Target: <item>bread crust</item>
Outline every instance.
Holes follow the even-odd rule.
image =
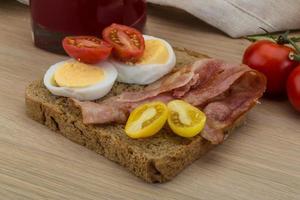
[[[77,143],[123,166],[137,176],[150,183],[161,183],[171,180],[187,166],[217,145],[212,144],[198,135],[190,139],[180,137],[175,135],[166,127],[153,137],[145,139],[134,140],[127,137],[124,132],[123,125],[86,125],[82,123],[81,114],[78,108],[75,107],[71,101],[63,97],[56,97],[50,94],[41,81],[34,81],[27,86],[25,94],[26,113],[31,118],[36,121],[61,134],[72,141]],[[177,57],[177,63],[181,65],[206,56],[184,49],[175,48]],[[114,95],[127,88],[137,90],[139,86],[120,85],[114,86],[114,88],[110,95]],[[227,131],[228,133],[243,122],[244,116],[241,116]]]

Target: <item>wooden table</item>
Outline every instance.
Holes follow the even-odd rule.
[[[0,199],[6,200],[29,199],[70,199],[74,200],[95,199],[196,199],[208,200],[225,199],[251,200],[255,199],[274,200],[295,200],[300,198],[300,115],[293,110],[286,100],[277,101],[264,99],[249,115],[247,124],[234,133],[225,143],[212,151],[186,169],[172,181],[164,184],[149,184],[145,183],[128,172],[118,165],[50,131],[45,127],[26,117],[24,102],[24,89],[30,80],[40,79],[50,65],[64,58],[58,55],[52,54],[36,48],[32,45],[30,24],[28,8],[13,1],[6,0],[0,2]],[[146,29],[146,33],[167,39],[174,45],[188,48],[205,53],[211,56],[233,61],[240,62],[243,51],[249,43],[241,39],[230,39],[221,32],[185,13],[162,8],[153,7],[149,8],[149,18]]]

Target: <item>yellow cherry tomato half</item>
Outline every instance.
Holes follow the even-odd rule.
[[[164,125],[167,120],[168,116],[168,111],[167,107],[164,103],[160,102],[152,102],[150,103],[146,103],[139,106],[131,112],[125,127],[125,131],[128,136],[132,138],[142,138],[149,137],[157,133]]]
[[[206,115],[201,111],[197,108],[186,102],[181,100],[174,100],[170,102],[167,105],[169,112],[168,123],[173,132],[180,136],[185,137],[192,137],[198,134],[203,130],[206,120]]]

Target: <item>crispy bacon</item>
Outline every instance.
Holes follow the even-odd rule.
[[[177,88],[183,87],[189,83],[193,78],[194,74],[193,70],[192,72],[190,66],[183,68],[176,72],[171,74],[164,77],[160,80],[148,86],[143,90],[145,91],[133,92],[125,92],[120,95],[120,97],[119,101],[128,102],[136,102],[151,98],[163,93],[171,91]]]
[[[210,141],[214,144],[218,144],[224,140],[225,132],[233,123],[241,117],[258,102],[258,99],[262,96],[266,86],[266,80],[265,76],[260,73],[256,71],[248,71],[243,74],[230,88],[226,93],[216,97],[209,102],[204,108],[204,111],[207,117],[207,128],[201,133],[203,137]],[[220,137],[220,131],[222,131],[223,138]]]
[[[201,136],[215,144],[221,143],[224,139],[225,132],[234,122],[251,108],[264,93],[266,85],[266,78],[260,73],[251,69],[245,65],[228,64],[220,60],[212,59],[205,59],[194,62],[192,65],[185,66],[154,83],[146,87],[143,91],[135,92],[124,92],[118,96],[112,97],[100,103],[74,101],[77,106],[81,108],[84,123],[89,124],[101,124],[113,122],[122,123],[126,122],[130,112],[139,105],[146,102],[155,101],[162,101],[166,103],[174,99],[182,99],[203,110],[207,116],[207,123],[201,134]]]
[[[203,59],[198,61],[197,61],[191,65],[179,68],[178,70],[173,73],[167,75],[161,79],[150,85],[145,88],[144,91],[134,92],[125,92],[120,95],[120,101],[132,102],[136,102],[154,97],[158,95],[163,93],[173,91],[173,96],[178,98],[181,97],[188,92],[191,88],[204,83],[210,79],[213,76],[222,71],[221,67],[221,61],[214,59]]]
[[[83,120],[83,124],[102,124],[115,122],[116,123],[125,123],[131,111],[138,106],[143,103],[154,101],[160,101],[166,103],[174,99],[172,95],[166,94],[160,94],[160,95],[147,99],[137,102],[130,102],[120,101],[120,96],[112,97],[106,100],[101,103],[89,102],[82,102],[75,99],[72,99],[75,105],[81,109]]]

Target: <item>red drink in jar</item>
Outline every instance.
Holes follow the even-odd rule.
[[[146,4],[145,0],[30,0],[31,13],[32,19],[32,26],[35,46],[56,53],[64,53],[61,45],[61,41],[65,36],[72,35],[90,35],[101,36],[102,30],[113,23],[118,23],[134,27],[142,31],[146,21]]]

